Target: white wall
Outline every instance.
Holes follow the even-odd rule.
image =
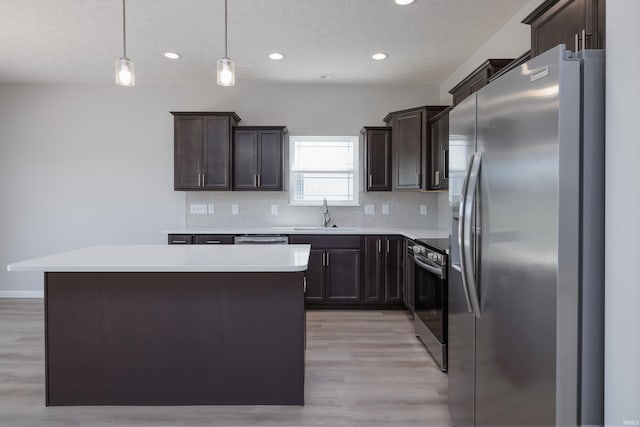
[[[146,86],[140,81],[136,88],[123,88],[111,85],[0,85],[0,237],[0,296],[7,296],[12,291],[41,291],[42,274],[7,272],[6,265],[16,261],[100,243],[165,243],[162,231],[185,225],[185,193],[173,191],[173,119],[169,112],[173,110],[236,111],[243,120],[241,124],[286,124],[292,134],[358,135],[362,125],[380,125],[387,112],[421,105],[438,104],[438,88],[425,86],[258,85],[241,82],[234,88],[221,88],[210,82],[168,86]]]
[[[605,419],[606,425],[640,425],[640,275],[637,267],[640,260],[640,170],[638,163],[640,156],[640,147],[638,135],[638,108],[637,103],[640,98],[640,53],[637,48],[640,43],[640,36],[637,31],[637,19],[640,14],[640,0],[616,0],[607,2],[606,127],[606,189],[605,250],[606,254],[605,273]]]
[[[452,99],[448,91],[488,59],[493,58],[516,58],[525,52],[530,49],[530,26],[521,23],[522,20],[540,4],[544,0],[532,0],[516,14],[472,55],[440,85],[440,102],[444,105],[451,105]]]

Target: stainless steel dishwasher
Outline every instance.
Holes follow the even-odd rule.
[[[242,235],[234,237],[234,244],[289,244],[289,239],[287,235],[259,235]]]

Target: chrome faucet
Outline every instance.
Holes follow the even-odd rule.
[[[325,197],[323,200],[323,212],[322,227],[326,228],[331,220],[331,216],[330,216],[327,203],[327,199]]]

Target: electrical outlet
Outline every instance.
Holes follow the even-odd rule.
[[[278,205],[276,204],[272,204],[271,207],[271,214],[273,215],[277,215],[278,213]]]
[[[215,214],[215,205],[213,204],[208,204],[207,206],[208,214],[213,215]]]
[[[232,204],[232,214],[234,215],[238,215],[239,213],[239,205],[237,204]]]
[[[389,215],[390,210],[389,209],[389,205],[387,204],[383,204],[382,207],[382,214],[385,215]]]
[[[206,214],[207,212],[207,205],[205,204],[190,204],[190,213],[193,214]]]
[[[427,214],[427,205],[420,205],[420,215],[426,216]]]
[[[374,215],[375,213],[375,205],[371,204],[365,204],[364,209],[365,216],[366,215]]]

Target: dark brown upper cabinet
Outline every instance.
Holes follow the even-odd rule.
[[[569,50],[578,51],[585,49],[605,49],[605,0],[546,0],[521,22],[531,25],[531,57],[536,56],[560,44],[565,44]]]
[[[467,97],[488,84],[492,76],[496,74],[504,67],[512,63],[513,58],[509,59],[489,59],[472,72],[449,91],[452,96],[454,106],[458,104]]]
[[[233,133],[233,190],[274,191],[283,191],[284,143],[284,138],[287,132],[286,127],[282,126],[243,126],[234,128]]]
[[[430,179],[430,190],[444,190],[448,189],[449,145],[449,113],[450,109],[446,109],[432,118],[429,123],[431,135],[431,156]]]
[[[242,119],[232,112],[170,112],[174,117],[174,190],[231,190],[231,141],[232,129]]]
[[[445,108],[445,106],[424,106],[390,113],[383,119],[392,129],[393,151],[393,168],[392,180],[393,190],[420,190],[429,188],[427,172],[430,167],[430,133],[428,129],[428,121]]]
[[[392,165],[392,149],[391,136],[392,128],[388,127],[364,127],[361,131],[361,136],[365,153],[365,172],[364,176],[365,182],[365,191],[392,191],[391,177]]]

